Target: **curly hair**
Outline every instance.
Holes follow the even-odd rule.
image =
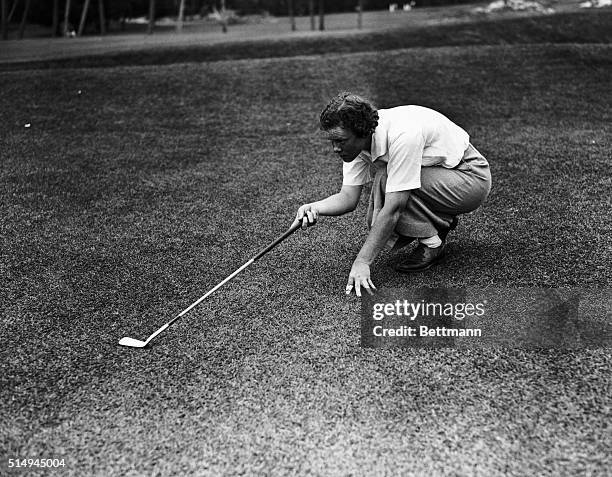
[[[342,92],[330,100],[330,101],[320,114],[320,129],[326,131],[339,126],[352,131],[358,137],[364,138],[374,131],[378,124],[379,117],[375,106],[368,100],[358,95],[348,92]]]

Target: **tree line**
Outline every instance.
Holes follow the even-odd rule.
[[[18,25],[17,37],[22,38],[28,23],[40,24],[51,28],[53,36],[64,35],[80,36],[87,30],[105,34],[111,24],[123,25],[126,19],[144,17],[148,18],[148,31],[153,32],[155,18],[174,17],[178,19],[177,29],[181,28],[184,18],[216,12],[226,32],[228,16],[226,12],[231,11],[238,15],[261,14],[265,13],[277,16],[290,16],[291,26],[295,30],[294,16],[311,15],[311,28],[315,30],[315,16],[318,16],[318,29],[324,29],[324,13],[356,12],[360,15],[361,11],[387,9],[390,3],[408,3],[408,0],[244,0],[0,0],[1,26],[1,38],[7,39],[10,25]],[[416,0],[416,6],[424,6],[461,3],[465,3],[471,0]]]

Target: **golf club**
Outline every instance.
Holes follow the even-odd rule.
[[[286,232],[263,249],[256,255],[209,291],[204,295],[175,317],[149,336],[147,340],[143,341],[128,337],[123,338],[119,341],[119,345],[136,348],[142,348],[146,346],[157,336],[165,330],[176,321],[192,309],[218,289],[256,261],[292,234],[301,227],[303,222],[299,221],[291,225],[291,226]]]

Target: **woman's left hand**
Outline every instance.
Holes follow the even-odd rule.
[[[363,287],[371,296],[375,293],[371,290],[377,290],[370,277],[370,268],[368,264],[359,260],[355,260],[352,266],[346,288],[346,294],[350,294],[354,287],[357,296],[361,297],[361,288]]]

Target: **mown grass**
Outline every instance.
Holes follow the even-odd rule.
[[[383,253],[372,272],[378,286],[609,287],[609,225],[610,46],[545,44],[418,48],[379,52],[152,66],[17,71],[0,73],[0,121],[5,127],[0,143],[2,154],[2,352],[0,444],[3,456],[66,458],[67,475],[378,474],[565,475],[605,473],[609,459],[610,353],[606,350],[563,351],[485,350],[368,350],[359,348],[359,300],[342,293],[349,266],[364,237],[363,206],[352,216],[324,220],[316,227],[292,237],[180,321],[146,351],[117,347],[120,336],[145,337],[238,267],[288,226],[298,204],[338,190],[340,167],[316,131],[316,115],[327,98],[339,90],[355,90],[373,98],[381,107],[412,102],[436,108],[463,125],[492,164],[494,187],[486,206],[464,219],[451,240],[447,264],[417,276],[399,276],[389,268],[395,256]]]

